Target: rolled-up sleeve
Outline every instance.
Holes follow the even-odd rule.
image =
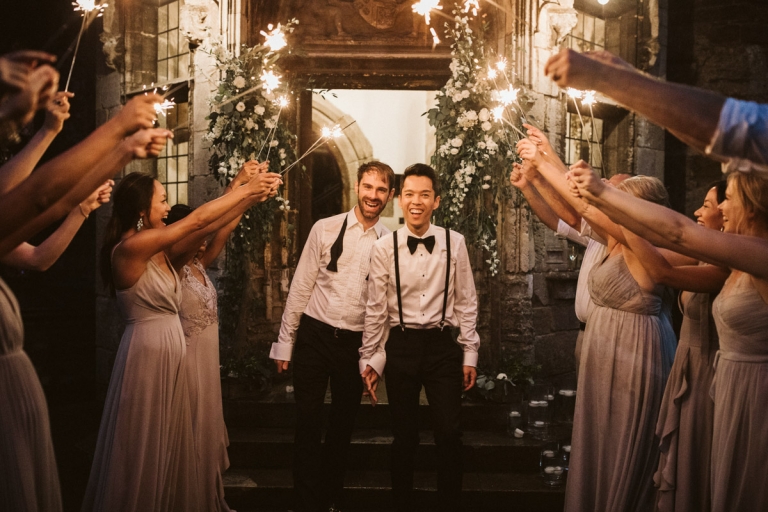
[[[756,170],[768,171],[768,105],[728,98],[721,111],[717,128],[710,143],[706,149],[706,153],[714,157],[721,159],[741,161],[747,160],[757,165]],[[750,167],[741,163],[740,168]]]

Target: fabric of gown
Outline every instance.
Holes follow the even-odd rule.
[[[127,325],[119,345],[108,390],[89,481],[83,505],[83,511],[125,512],[186,512],[199,510],[197,470],[185,366],[186,344],[178,314],[181,301],[181,284],[175,272],[172,277],[150,259],[145,271],[131,288],[117,291],[118,307]]]
[[[714,419],[712,453],[712,512],[747,512],[768,510],[768,383],[768,306],[756,289],[750,275],[738,272],[731,275],[713,304],[713,313],[719,334],[720,348],[715,364],[716,368],[712,391],[714,402]]]
[[[664,394],[655,435],[660,439],[660,461],[654,480],[658,490],[656,509],[661,512],[707,512],[711,509],[710,461],[714,408],[714,403],[709,395],[714,373],[714,360],[718,347],[718,335],[711,312],[712,297],[706,293],[690,293],[682,304],[683,316],[679,341],[674,361]]]
[[[183,267],[181,279],[183,296],[180,317],[187,343],[187,358],[186,367],[194,435],[197,449],[200,499],[205,511],[229,510],[224,501],[224,489],[222,475],[229,466],[227,448],[229,441],[223,415],[219,358],[219,329],[217,309],[217,292],[202,266],[194,259],[195,265],[205,278],[205,285],[192,274],[188,266]]]
[[[50,429],[47,405],[42,388],[31,361],[23,349],[24,330],[19,307],[14,295],[0,278],[0,510],[19,512],[57,512],[62,510],[59,482]]]
[[[589,279],[589,288],[594,305],[587,322],[583,344],[566,492],[565,510],[569,512],[620,512],[653,510],[654,502],[653,476],[658,463],[658,442],[654,434],[666,380],[670,370],[675,348],[675,337],[667,315],[662,313],[663,304],[661,296],[642,290],[631,275],[621,253],[608,258],[592,269]]]

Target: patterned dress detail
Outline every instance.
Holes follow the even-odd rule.
[[[117,291],[117,303],[126,325],[118,350],[108,390],[89,482],[82,507],[82,511],[127,512],[190,512],[208,510],[200,505],[194,442],[185,367],[186,345],[178,313],[181,301],[181,284],[176,273],[171,276],[150,259],[145,271],[132,287]]]
[[[31,361],[23,349],[24,331],[19,306],[13,294],[4,282],[0,279],[0,510],[19,512],[59,512],[62,507],[57,469],[50,431],[48,411],[44,393]]]
[[[659,490],[656,509],[663,512],[709,512],[711,505],[710,466],[714,404],[709,393],[714,374],[713,361],[718,348],[717,330],[711,313],[712,299],[708,293],[686,293],[684,302],[681,306],[684,315],[680,333],[680,338],[671,372],[666,387],[655,434],[660,438],[660,458],[658,470],[654,477],[654,481]]]
[[[751,275],[739,272],[733,272],[712,306],[720,341],[720,349],[715,362],[715,376],[711,391],[714,402],[714,420],[712,450],[712,511],[717,512],[768,511],[768,472],[765,465],[768,460],[768,306],[755,287]]]
[[[629,272],[622,253],[608,258],[591,270],[589,288],[594,304],[587,323],[582,350],[565,507],[566,512],[623,512],[652,510],[654,502],[653,475],[658,463],[658,443],[654,434],[666,380],[670,370],[675,348],[675,337],[667,315],[662,313],[662,296],[642,290]]]
[[[193,263],[204,278],[205,284],[198,280],[188,266],[183,267],[181,285],[183,297],[180,317],[187,344],[186,368],[194,435],[197,449],[200,500],[205,511],[229,511],[224,499],[223,474],[229,466],[227,448],[229,441],[223,415],[219,358],[219,329],[217,309],[217,292],[201,264],[195,259]]]

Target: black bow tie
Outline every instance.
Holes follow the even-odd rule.
[[[419,244],[423,243],[425,247],[428,251],[431,254],[435,244],[435,236],[430,236],[423,238],[417,238],[409,235],[407,239],[407,245],[412,255],[415,252]]]

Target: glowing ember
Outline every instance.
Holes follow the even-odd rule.
[[[488,77],[493,80],[494,79],[496,78],[497,74],[497,73],[496,69],[492,68],[489,68],[488,73]]]
[[[288,97],[282,96],[279,98],[278,98],[277,102],[280,107],[283,108],[287,106],[289,102],[287,98]]]
[[[581,100],[582,105],[589,106],[594,105],[596,102],[595,91],[585,91]]]
[[[269,23],[268,27],[269,33],[262,31],[259,32],[265,37],[265,45],[269,47],[272,52],[278,51],[287,46],[285,35],[282,31],[280,24],[278,24],[273,30],[273,25]]]
[[[503,105],[507,106],[515,102],[516,102],[519,89],[514,88],[510,87],[510,88],[498,91],[499,100]]]
[[[262,86],[269,94],[273,90],[279,87],[281,83],[280,77],[273,72],[264,70],[261,76]]]
[[[175,106],[175,102],[171,100],[164,100],[163,103],[155,103],[154,108],[157,115],[161,115],[165,116],[169,110]]]
[[[479,8],[479,0],[465,0],[464,5],[464,12],[466,13],[470,11],[471,10],[473,16],[477,16],[477,12]]]
[[[412,6],[414,12],[425,17],[425,21],[428,26],[430,23],[430,11],[434,9],[437,10],[442,10],[442,5],[440,5],[440,0],[420,0]]]
[[[582,91],[572,88],[571,89],[570,87],[566,89],[566,93],[570,98],[574,99],[578,99],[582,97]]]
[[[499,72],[504,72],[507,66],[507,62],[506,59],[502,58],[497,62],[496,66]]]
[[[436,45],[440,43],[441,42],[434,28],[430,27],[430,31],[433,37],[433,44]]]
[[[493,117],[495,121],[500,121],[503,117],[504,111],[504,107],[502,104],[491,109],[491,112]]]

